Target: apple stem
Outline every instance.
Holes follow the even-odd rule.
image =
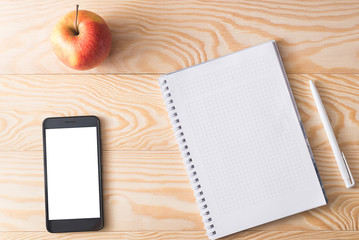
[[[77,36],[79,34],[78,27],[78,22],[77,24],[78,20],[78,13],[79,5],[76,5],[76,14],[75,25],[75,29]]]

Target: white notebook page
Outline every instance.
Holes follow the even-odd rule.
[[[326,201],[296,111],[276,50],[275,42],[271,41],[215,60],[164,76],[168,84],[191,156],[203,190],[216,233],[212,238],[217,238],[270,221],[323,205]]]

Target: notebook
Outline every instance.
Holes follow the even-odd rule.
[[[215,239],[265,223],[317,207],[325,205],[327,200],[303,126],[285,72],[275,41],[273,40],[226,56],[161,76],[159,82],[175,134],[202,217],[209,238]]]

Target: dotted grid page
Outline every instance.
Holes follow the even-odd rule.
[[[228,61],[222,60],[216,63],[205,64],[200,67],[201,71],[194,69],[175,75],[175,80],[169,83],[187,142],[207,200],[210,212],[213,216],[215,227],[229,225],[229,219],[239,222],[238,226],[224,230],[215,230],[224,236],[229,232],[233,232],[271,220],[311,208],[323,204],[323,195],[294,107],[277,59],[272,48],[268,48],[274,54],[269,55],[264,51],[249,51],[249,55],[244,58],[235,59],[232,55]],[[311,194],[310,199],[306,202],[304,194]],[[244,222],[241,226],[240,221],[241,217]],[[283,200],[285,204],[277,205]],[[264,209],[259,212],[255,209]],[[275,208],[281,209],[276,212]],[[295,204],[298,208],[291,206]],[[242,214],[250,215],[253,219],[248,216]]]

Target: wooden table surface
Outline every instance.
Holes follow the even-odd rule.
[[[272,39],[276,40],[311,144],[329,201],[328,205],[235,234],[224,239],[359,239],[359,187],[345,189],[309,89],[308,80],[315,80],[342,150],[345,154],[355,179],[359,184],[359,0],[330,1],[288,1],[284,0],[246,1],[109,1],[79,1],[80,8],[96,12],[107,21],[113,35],[113,46],[109,56],[102,65],[89,71],[71,70],[58,61],[52,50],[49,37],[53,27],[59,18],[75,8],[74,1],[0,1],[0,239],[207,239],[174,137],[157,82],[159,75],[209,60]],[[54,116],[89,115],[98,115],[102,121],[105,227],[101,232],[58,234],[49,234],[45,228],[44,193],[41,124],[44,118]]]

